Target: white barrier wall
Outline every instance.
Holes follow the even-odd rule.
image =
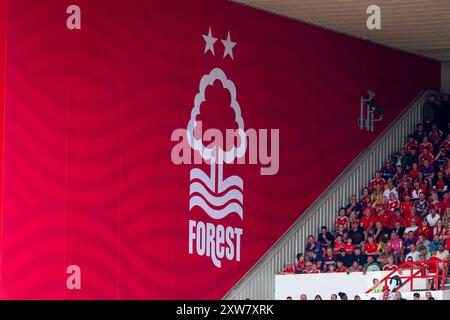
[[[309,299],[314,299],[315,295],[321,295],[322,299],[326,300],[330,299],[331,294],[336,294],[340,292],[344,292],[348,295],[349,299],[353,299],[355,295],[360,295],[363,300],[366,297],[365,292],[373,286],[373,279],[381,280],[391,272],[388,271],[377,271],[364,274],[362,272],[350,273],[332,273],[310,274],[286,275],[275,275],[275,300],[284,300],[289,296],[298,301],[301,294],[306,294]],[[413,290],[426,290],[426,279],[414,279],[413,286]],[[403,292],[411,291],[409,283],[399,291]],[[410,275],[410,271],[403,271],[402,276]],[[396,284],[392,283],[389,287],[393,288]],[[381,293],[374,295],[378,297]]]

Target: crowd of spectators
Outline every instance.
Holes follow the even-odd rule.
[[[449,260],[450,238],[450,129],[449,116],[440,111],[443,104],[448,113],[450,100],[448,95],[443,95],[439,107],[437,97],[432,95],[424,107],[424,123],[417,124],[415,132],[408,136],[404,147],[393,154],[375,174],[359,196],[353,194],[349,203],[338,210],[335,224],[331,231],[324,225],[317,236],[309,234],[303,253],[298,253],[295,262],[288,262],[282,273],[310,273],[359,272],[386,270],[396,270],[401,263],[415,261],[432,261]],[[440,268],[441,264],[435,263],[439,271],[447,274],[448,270]]]

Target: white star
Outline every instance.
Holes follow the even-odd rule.
[[[205,48],[204,53],[205,53],[210,50],[214,56],[214,44],[217,40],[217,38],[215,38],[212,36],[211,27],[209,27],[209,30],[208,35],[202,35],[204,40],[205,40]]]
[[[224,53],[223,59],[224,58],[228,55],[234,60],[232,48],[236,45],[236,42],[232,42],[230,36],[230,32],[228,32],[227,40],[221,40],[225,48]]]

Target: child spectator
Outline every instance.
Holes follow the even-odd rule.
[[[387,264],[384,265],[382,269],[384,271],[391,271],[398,270],[398,268],[396,264],[394,264],[394,258],[391,254],[387,259]]]
[[[368,236],[368,241],[364,243],[364,254],[368,256],[373,255],[378,255],[378,244],[379,243],[375,242],[373,234]]]
[[[336,272],[339,273],[347,272],[348,271],[346,266],[344,264],[342,260],[338,260],[337,263],[337,265]]]
[[[285,268],[281,271],[281,274],[294,274],[296,273],[296,269],[292,263],[291,261],[288,261]]]
[[[353,254],[353,253],[355,246],[353,243],[353,242],[352,238],[348,238],[347,241],[344,246],[345,251],[347,255],[349,255]]]
[[[362,271],[362,267],[360,266],[358,261],[356,260],[354,260],[351,266],[348,270],[350,272],[360,272]]]
[[[345,244],[342,240],[342,236],[341,235],[337,235],[334,244],[334,252],[335,254],[339,254],[341,248],[345,250]]]
[[[306,263],[305,258],[303,254],[299,253],[296,258],[297,258],[297,273],[302,273],[305,267]]]

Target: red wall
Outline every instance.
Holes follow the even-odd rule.
[[[5,35],[6,29],[6,0],[0,0],[0,129],[0,156],[0,181],[3,182],[3,133],[4,107],[5,97],[4,93],[5,81],[5,55],[6,39]],[[0,192],[0,228],[2,228],[3,214],[3,192]],[[2,295],[1,287],[2,281],[1,276],[0,278],[0,298]],[[0,232],[0,244],[2,240],[2,232]],[[2,264],[0,264],[0,275],[2,272]],[[0,261],[2,252],[0,248]],[[1,182],[0,186],[4,187]]]
[[[4,298],[119,299],[221,298],[235,284],[356,156],[393,120],[422,89],[438,89],[440,84],[440,63],[371,44],[225,1],[111,1],[14,0],[8,2],[8,34],[4,151],[4,209],[2,218],[1,293]],[[234,82],[246,129],[280,129],[280,170],[276,176],[260,176],[260,165],[225,165],[224,176],[239,175],[244,181],[243,221],[235,214],[220,220],[211,219],[197,207],[189,211],[189,172],[197,165],[173,165],[170,155],[174,144],[170,138],[173,130],[187,126],[201,77],[217,66]],[[190,219],[243,229],[239,262],[223,260],[221,268],[215,267],[209,257],[188,253],[188,224]],[[376,92],[378,101],[385,109],[385,118],[372,133],[362,132],[357,125],[360,95],[370,88]],[[203,109],[210,126],[226,127],[234,118],[218,108],[231,98],[218,85],[206,92],[208,100]],[[81,7],[82,29],[69,31],[66,27],[66,7],[74,2]],[[81,290],[66,289],[66,267],[72,264],[81,267]],[[215,38],[215,55],[204,53],[205,43],[202,37],[211,25]],[[222,41],[229,31],[236,45],[233,49],[234,59],[224,58]]]

